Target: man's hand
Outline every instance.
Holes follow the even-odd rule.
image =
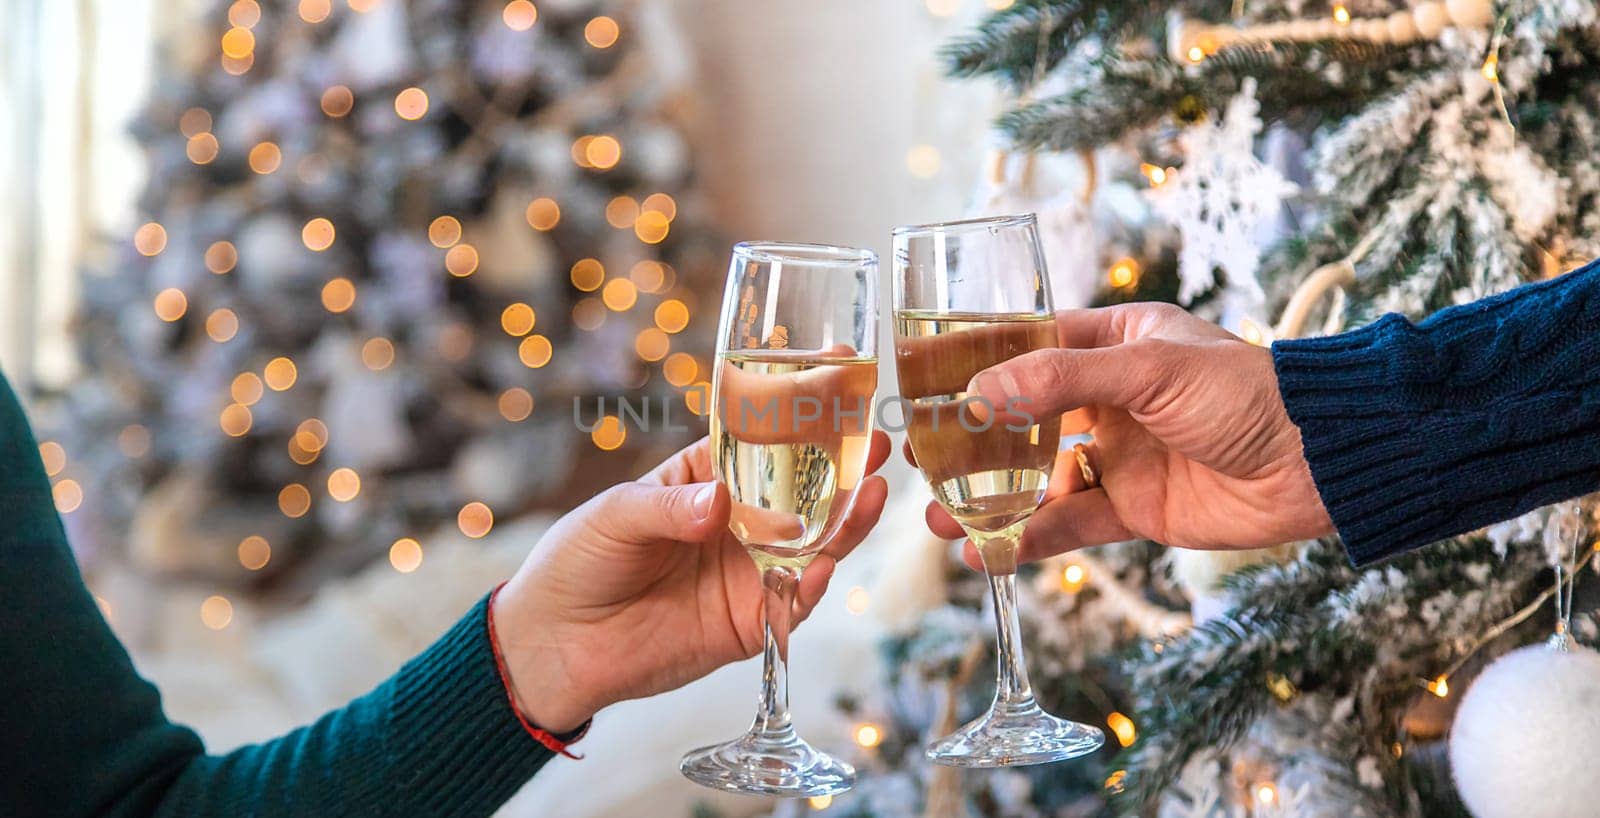
[[[723,665],[755,655],[763,647],[760,614],[762,587],[755,564],[728,530],[731,503],[725,488],[713,480],[708,441],[703,439],[674,456],[639,481],[613,487],[559,520],[541,539],[518,572],[496,598],[496,627],[521,710],[533,721],[553,733],[571,730],[608,704],[675,689]],[[824,549],[804,571],[798,590],[795,621],[805,618],[821,597],[837,563],[859,543],[879,518],[888,492],[884,478],[875,475],[861,482],[853,504]],[[866,472],[877,471],[890,448],[883,432],[874,432]]]
[[[1035,417],[1064,413],[1062,434],[1090,432],[1089,459],[1100,475],[1101,487],[1087,487],[1073,453],[1059,457],[1046,499],[1022,537],[1022,559],[1033,560],[1085,546],[1141,537],[1176,546],[1201,549],[1256,548],[1333,533],[1333,525],[1313,483],[1297,427],[1290,421],[1280,398],[1270,352],[1169,304],[1132,304],[1101,309],[1060,311],[1057,317],[1061,348],[1035,351],[987,369],[976,376],[968,390],[1001,408],[1013,397]],[[937,504],[929,504],[928,521],[933,532],[951,539],[963,535],[961,529]],[[968,562],[977,560],[969,544]]]

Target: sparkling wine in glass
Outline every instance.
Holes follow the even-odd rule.
[[[787,649],[797,584],[804,569],[823,548],[847,512],[864,477],[870,446],[877,375],[877,257],[868,250],[805,244],[743,243],[735,246],[723,302],[710,419],[713,466],[717,479],[727,486],[733,504],[729,527],[759,568],[763,585],[763,672],[759,711],[748,733],[732,741],[695,750],[684,757],[679,769],[694,782],[722,790],[801,797],[836,794],[851,788],[856,774],[850,765],[810,746],[794,731],[788,710]]]
[[[1060,416],[1036,416],[1022,400],[1003,407],[983,407],[965,391],[972,377],[988,367],[1035,350],[1059,345],[1042,251],[1033,214],[898,228],[894,232],[894,342],[901,397],[906,401],[908,438],[917,463],[935,498],[964,529],[978,548],[991,587],[997,626],[998,681],[990,711],[928,747],[927,756],[936,763],[966,767],[1020,766],[1064,760],[1093,752],[1105,741],[1099,729],[1052,716],[1040,707],[1031,690],[1021,644],[1016,592],[1017,548],[1024,528],[1044,497],[1060,440]]]

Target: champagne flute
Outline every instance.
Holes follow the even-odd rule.
[[[1101,730],[1046,714],[1033,696],[1024,661],[1016,599],[1017,550],[1023,528],[1044,497],[1059,446],[1060,417],[1032,417],[1020,401],[979,416],[966,392],[970,379],[986,368],[1030,351],[1059,345],[1047,277],[1033,214],[897,228],[894,232],[894,309],[896,364],[912,453],[936,500],[961,524],[976,546],[989,579],[997,623],[998,683],[989,712],[926,748],[928,758],[936,763],[965,767],[1019,766],[1057,761],[1088,754],[1104,744]]]
[[[868,250],[807,244],[742,243],[735,246],[724,294],[711,405],[710,429],[715,477],[727,486],[733,504],[729,527],[759,568],[763,585],[763,669],[760,709],[750,730],[736,740],[695,750],[684,757],[679,769],[691,780],[714,789],[805,798],[840,793],[852,787],[856,775],[851,765],[809,746],[793,729],[788,708],[787,652],[796,588],[802,572],[837,529],[863,480],[870,446],[877,375],[877,256]]]

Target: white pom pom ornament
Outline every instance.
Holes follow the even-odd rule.
[[[1565,651],[1541,644],[1520,648],[1501,657],[1485,669],[1466,693],[1451,729],[1449,755],[1457,788],[1464,803],[1477,818],[1560,818],[1593,814],[1600,805],[1600,777],[1592,772],[1592,750],[1600,744],[1600,652],[1575,646]]]

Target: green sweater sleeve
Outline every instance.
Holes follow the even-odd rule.
[[[136,672],[81,579],[58,518],[32,433],[14,393],[0,376],[0,666],[0,815],[16,818],[199,816],[271,818],[278,816],[488,816],[553,755],[521,729],[501,685],[486,630],[487,598],[436,642],[372,692],[283,737],[218,756],[207,756],[196,734],[167,720],[157,690]]]

